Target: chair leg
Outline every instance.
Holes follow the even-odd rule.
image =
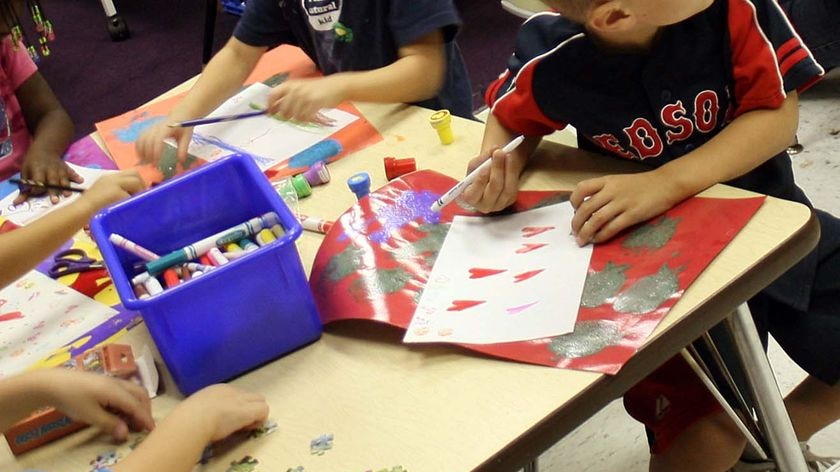
[[[202,59],[202,65],[206,65],[212,57],[215,28],[218,4],[217,5],[218,0],[206,0],[205,14],[204,33]]]
[[[800,144],[799,140],[798,139],[798,135],[794,135],[794,141],[787,149],[788,154],[794,155],[800,153],[804,148],[804,146]]]

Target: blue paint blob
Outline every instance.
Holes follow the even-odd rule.
[[[135,142],[144,131],[159,122],[164,120],[165,116],[156,116],[145,119],[133,121],[128,127],[114,130],[114,134],[121,142],[128,143]]]
[[[342,151],[342,147],[340,143],[333,139],[326,139],[315,144],[296,154],[289,159],[289,168],[307,168],[319,161],[326,160],[338,154]]]

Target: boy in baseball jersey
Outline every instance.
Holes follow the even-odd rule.
[[[625,229],[659,215],[680,202],[719,182],[781,198],[811,204],[795,182],[786,146],[793,141],[798,122],[797,96],[824,74],[774,0],[557,0],[544,2],[560,12],[535,15],[523,25],[507,69],[488,90],[486,97],[491,109],[480,154],[469,163],[471,169],[490,157],[493,163],[462,195],[466,202],[485,212],[499,211],[514,202],[521,173],[541,137],[569,125],[576,127],[580,148],[617,158],[634,160],[650,167],[650,171],[627,175],[609,175],[579,182],[570,199],[576,210],[571,227],[580,245],[606,241]],[[817,209],[822,231],[817,249],[748,302],[760,330],[771,332],[784,349],[810,375],[785,399],[798,437],[802,442],[840,417],[840,306],[840,220]],[[624,396],[628,411],[647,426],[652,445],[651,470],[728,470],[740,457],[746,441],[683,360],[674,358]],[[527,137],[523,145],[508,155],[498,149],[518,133]]]

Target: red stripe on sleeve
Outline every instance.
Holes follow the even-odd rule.
[[[760,108],[778,108],[785,99],[782,77],[779,70],[774,49],[763,33],[755,14],[755,10],[749,0],[729,0],[729,22],[735,97],[738,105],[734,113],[736,117],[748,111]]]
[[[780,70],[783,76],[795,65],[800,61],[808,56],[808,52],[801,48],[797,51],[789,55],[782,60],[780,66]]]
[[[791,52],[796,49],[801,47],[799,41],[794,37],[780,46],[776,51],[777,58],[783,58]]]
[[[510,75],[510,71],[508,69],[502,74],[494,81],[489,85],[485,93],[485,102],[488,106],[492,107],[495,102],[499,96],[499,92],[500,88],[504,85]]]

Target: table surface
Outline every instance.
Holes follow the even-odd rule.
[[[752,220],[685,293],[643,348],[616,376],[521,364],[488,358],[454,346],[401,345],[401,330],[367,321],[329,324],[321,340],[236,379],[231,383],[266,394],[279,429],[265,438],[240,442],[202,470],[224,471],[227,464],[248,454],[260,460],[257,470],[282,471],[301,465],[308,471],[366,471],[401,465],[411,471],[514,470],[547,448],[722,318],[803,256],[816,244],[820,229],[810,209],[800,204],[769,198]],[[386,182],[382,160],[386,156],[417,158],[418,168],[431,168],[456,177],[463,176],[467,162],[478,150],[484,125],[456,118],[453,123],[456,142],[443,147],[428,122],[429,110],[403,105],[358,104],[359,108],[384,137],[379,143],[329,165],[333,182],[314,188],[312,196],[300,202],[300,212],[335,219],[356,200],[345,184],[347,177],[362,170],[370,173],[374,189]],[[631,171],[637,168],[612,159],[585,159],[579,151],[545,141],[524,177],[524,189],[571,189],[578,180],[608,172]],[[28,467],[54,472],[88,470],[91,458],[115,447],[88,429],[16,459],[6,450],[0,451],[0,470],[13,471]],[[164,371],[166,392],[153,401],[155,418],[162,418],[180,399]],[[308,272],[322,237],[305,231],[296,244]],[[309,441],[323,434],[334,434],[334,447],[321,456],[310,455]],[[702,195],[734,198],[755,195],[719,184]],[[127,335],[136,346],[148,340],[148,333],[142,324]]]

